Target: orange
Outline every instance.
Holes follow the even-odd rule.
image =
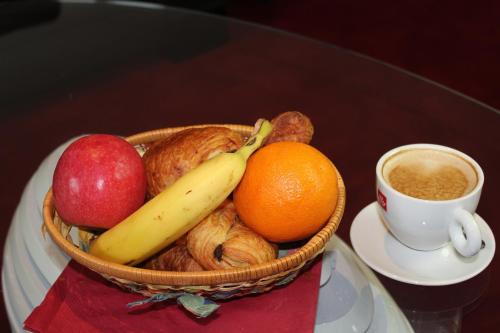
[[[261,148],[250,157],[244,176],[233,194],[233,200],[239,216],[246,225],[267,239],[274,242],[286,242],[300,240],[311,236],[321,228],[332,214],[336,206],[338,193],[336,169],[331,161],[317,149],[309,145],[296,142],[276,142]]]

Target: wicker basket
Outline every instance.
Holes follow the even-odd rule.
[[[345,208],[345,188],[341,176],[338,176],[339,193],[336,209],[325,226],[316,234],[308,240],[306,244],[290,254],[267,263],[247,267],[213,271],[189,272],[156,271],[117,264],[104,261],[85,252],[68,236],[68,226],[56,220],[52,193],[50,189],[45,197],[43,211],[45,228],[58,246],[73,259],[125,289],[148,296],[153,296],[157,294],[184,292],[196,294],[214,299],[223,299],[268,291],[275,286],[290,283],[301,271],[305,270],[315,257],[322,253],[326,244],[338,227]],[[188,127],[178,127],[150,131],[134,135],[126,139],[133,145],[148,144]],[[238,125],[198,125],[189,127],[223,126],[228,127],[247,136],[251,133],[254,127]]]

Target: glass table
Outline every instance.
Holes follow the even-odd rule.
[[[107,133],[126,135],[157,128],[206,123],[253,124],[258,117],[271,118],[283,111],[298,110],[309,116],[316,128],[312,144],[331,158],[341,172],[347,187],[347,207],[337,236],[349,244],[350,226],[357,213],[374,201],[375,165],[379,157],[391,148],[408,143],[426,142],[451,146],[468,154],[480,163],[487,177],[478,211],[496,235],[500,230],[494,222],[494,211],[500,195],[496,185],[500,183],[500,113],[486,105],[425,79],[361,55],[337,47],[284,32],[235,20],[142,2],[42,1],[30,7],[9,7],[11,20],[0,27],[0,133],[3,186],[1,190],[2,244],[5,243],[10,221],[26,185],[44,158],[66,140],[84,133]],[[377,275],[417,330],[428,329],[428,323],[445,322],[446,327],[466,332],[493,331],[500,323],[496,312],[500,287],[494,281],[500,279],[500,261],[495,257],[487,269],[471,280],[451,286],[431,287],[408,285]],[[2,311],[1,326],[8,328],[7,313]]]

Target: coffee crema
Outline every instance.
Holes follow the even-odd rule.
[[[397,191],[415,198],[429,200],[452,200],[463,196],[469,193],[476,187],[478,180],[477,173],[472,165],[461,157],[455,154],[444,151],[425,148],[420,149],[410,149],[399,152],[389,158],[384,164],[382,170],[383,177],[388,184]]]

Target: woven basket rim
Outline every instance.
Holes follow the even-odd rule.
[[[239,283],[247,281],[253,281],[284,272],[294,268],[313,258],[321,252],[330,238],[337,229],[340,223],[345,207],[346,196],[344,183],[340,173],[336,169],[338,177],[338,195],[336,208],[326,224],[302,246],[292,253],[284,257],[278,258],[266,263],[240,268],[194,272],[159,271],[129,266],[108,262],[93,256],[81,250],[63,236],[54,223],[54,208],[52,188],[48,190],[43,203],[43,211],[44,225],[54,242],[67,254],[81,264],[101,274],[138,283],[145,283],[155,285],[186,286],[186,285],[199,286]],[[219,126],[228,127],[234,130],[247,135],[254,129],[250,126],[231,124],[205,124],[199,125],[176,127],[153,130],[140,133],[130,136],[126,139],[133,145],[155,141],[160,138],[184,129],[196,127]]]

